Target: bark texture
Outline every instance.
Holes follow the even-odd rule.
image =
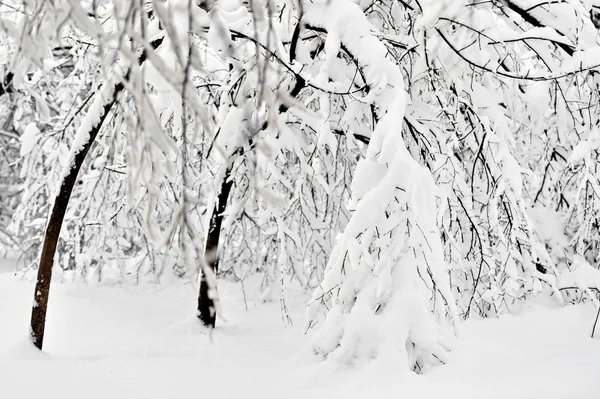
[[[207,262],[212,271],[216,274],[219,265],[218,252],[223,216],[232,187],[234,181],[230,180],[233,164],[231,161],[226,170],[221,185],[221,189],[212,212],[205,248],[205,257],[207,257]],[[204,273],[202,273],[198,299],[198,317],[205,326],[209,328],[214,328],[216,323],[216,311],[210,289],[211,288]],[[236,150],[234,157],[238,152]]]
[[[39,265],[30,325],[32,342],[40,351],[43,346],[46,316],[49,296],[51,279],[55,253],[61,229],[71,194],[81,167],[103,123],[115,102],[117,94],[124,89],[120,82],[115,88],[114,97],[105,106],[98,122],[89,133],[89,139],[75,156],[72,167],[61,183],[60,191],[55,198],[52,210],[45,234]]]
[[[124,90],[124,82],[116,82],[112,93],[112,98],[105,104],[97,122],[90,128],[88,140],[74,156],[73,165],[62,181],[60,189],[55,199],[45,234],[38,271],[31,317],[30,328],[31,338],[34,345],[41,350],[43,346],[46,318],[54,258],[61,229],[71,194],[81,167],[104,121],[117,100],[117,96]],[[164,38],[160,37],[149,43],[154,50],[163,43]],[[148,53],[144,50],[139,53],[138,61],[141,65],[146,59]],[[129,72],[126,73],[124,81],[129,80]],[[12,80],[12,74],[9,79]]]

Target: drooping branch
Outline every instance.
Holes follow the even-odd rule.
[[[595,64],[588,67],[580,67],[579,69],[545,76],[518,75],[505,72],[498,69],[494,70],[484,65],[480,65],[466,57],[462,52],[462,50],[453,45],[450,41],[442,32],[439,28],[435,28],[436,31],[453,52],[464,61],[471,66],[476,69],[504,77],[517,80],[534,81],[538,82],[541,81],[548,81],[555,80],[567,77],[589,70],[593,70],[600,67],[600,64]]]
[[[527,9],[524,9],[510,0],[500,0],[499,2],[504,5],[509,9],[517,14],[526,22],[530,24],[535,27],[548,27],[532,15],[530,12],[534,10],[538,6],[531,7]],[[569,55],[573,55],[575,51],[573,47],[567,44],[563,43],[555,42],[556,46],[560,48],[564,51]],[[562,36],[566,36],[563,33],[555,29],[554,30]],[[546,2],[542,4],[548,4],[551,2]]]

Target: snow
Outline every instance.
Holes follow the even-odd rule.
[[[301,326],[305,295],[290,288],[287,300],[294,326],[281,322],[278,302],[261,304],[258,299],[248,301],[249,310],[245,312],[240,285],[221,281],[220,289],[228,315],[228,324],[220,323],[211,342],[193,316],[195,292],[180,281],[159,286],[89,286],[77,284],[54,284],[50,302],[45,353],[36,352],[26,340],[33,283],[19,280],[9,273],[13,263],[0,259],[0,398],[18,399],[39,397],[69,399],[170,398],[205,397],[216,398],[363,398],[367,397],[456,398],[593,399],[600,393],[600,340],[588,338],[595,315],[595,308],[587,304],[555,308],[539,303],[529,303],[517,314],[461,324],[447,364],[420,375],[405,371],[406,367],[394,362],[392,351],[383,352],[376,360],[363,366],[347,367],[333,361],[320,362],[307,352]]]
[[[118,1],[92,8],[67,0],[25,18],[8,11],[6,68],[14,73],[15,126],[21,135],[22,179],[8,182],[25,193],[0,201],[0,216],[11,215],[17,242],[30,248],[23,259],[34,259],[61,164],[67,174],[115,96],[115,85],[133,62],[126,92],[133,97],[116,108],[109,135],[101,135],[95,162],[75,190],[69,213],[81,222],[65,226],[57,261],[66,263],[73,254],[77,269],[59,277],[75,276],[90,285],[54,285],[45,353],[36,351],[26,339],[32,284],[10,276],[11,262],[0,262],[0,399],[16,397],[291,397],[597,397],[598,341],[588,338],[598,302],[560,308],[520,300],[552,287],[554,306],[576,286],[587,303],[600,285],[600,271],[573,253],[578,250],[591,258],[598,253],[583,246],[597,239],[592,219],[600,206],[597,198],[589,204],[582,186],[599,193],[596,164],[600,143],[595,96],[600,77],[581,69],[600,69],[597,33],[588,15],[593,0],[567,1],[510,0],[540,22],[520,18],[507,2],[324,0],[249,3],[237,0],[145,2],[147,14]],[[253,259],[264,255],[264,278],[278,282],[260,294],[258,276],[249,276],[243,296],[238,285],[224,282],[220,288],[228,318],[209,338],[194,316],[196,286],[175,280],[160,286],[112,286],[111,270],[127,275],[148,258],[158,274],[175,268],[173,253],[142,245],[144,237],[130,232],[148,226],[146,237],[152,239],[187,206],[174,205],[181,194],[190,200],[190,226],[197,224],[202,239],[201,219],[210,217],[212,185],[221,181],[227,165],[235,169],[235,189],[225,214],[223,255],[234,257],[241,235]],[[33,122],[67,121],[82,89],[100,80],[71,140],[41,136]],[[319,287],[307,314],[324,339],[314,346],[300,328],[308,296],[283,279],[293,271]],[[446,319],[458,320],[454,294],[462,311],[489,315],[516,307],[514,316],[456,325],[452,335]],[[242,125],[265,126],[255,137],[256,148],[231,163],[230,154],[248,141]],[[405,370],[407,364],[421,369],[425,356],[447,363],[418,376]],[[121,206],[128,187],[128,204],[148,205],[144,221]],[[101,172],[107,163],[129,167],[129,179]],[[52,58],[53,46],[71,49],[72,61]],[[234,261],[252,274],[256,265],[241,252]],[[165,39],[155,52],[147,45],[134,49],[151,36]],[[350,138],[354,132],[370,139],[367,149]],[[149,61],[142,68],[132,61],[144,51]],[[297,47],[291,43],[294,27],[302,27]],[[218,129],[214,145],[216,157],[204,151]],[[189,139],[190,146],[179,156],[177,145]],[[96,287],[90,278],[96,273],[105,285]],[[66,144],[74,141],[70,160],[66,160]],[[188,277],[194,277],[194,262],[187,262]],[[243,215],[257,226],[247,231]],[[294,326],[280,322],[288,312]],[[131,195],[141,183],[144,195]],[[257,297],[282,302],[261,304]],[[549,272],[537,273],[538,261]],[[325,279],[322,265],[331,260]]]
[[[595,295],[593,295],[589,289],[592,288],[600,291],[600,271],[592,266],[580,255],[575,255],[573,265],[571,266],[571,270],[564,271],[559,277],[558,286],[565,289],[570,288],[578,288],[586,291],[591,298],[595,300]]]
[[[92,138],[91,136],[92,132],[104,118],[105,107],[114,100],[116,86],[121,76],[116,72],[100,89],[96,94],[92,103],[81,122],[78,129],[72,144],[68,161],[64,167],[60,181],[63,182],[75,166],[75,159],[78,154],[82,152],[85,147]],[[56,190],[60,190],[61,184],[58,184]]]
[[[564,216],[558,212],[546,208],[539,207],[535,208],[530,208],[528,211],[528,215],[532,220],[541,239],[547,242],[551,248],[563,248],[568,247],[569,239],[565,234],[565,223]]]
[[[37,127],[35,123],[31,122],[26,127],[23,133],[20,138],[21,143],[20,152],[20,156],[22,157],[28,154],[35,148],[38,143],[41,133]]]
[[[231,34],[227,25],[220,12],[219,13],[217,8],[216,11],[212,14],[211,23],[210,27],[208,31],[208,40],[212,48],[223,53],[227,54],[232,43]]]
[[[561,43],[569,45],[574,45],[567,39],[561,35],[552,28],[548,27],[534,27],[529,29],[525,32],[518,33],[513,31],[504,31],[505,36],[503,36],[497,41],[515,41],[527,39],[536,40],[546,40],[551,41],[557,43]]]
[[[575,146],[569,159],[570,163],[575,164],[589,157],[591,152],[599,148],[600,146],[600,132],[598,128],[594,128],[589,136],[586,140],[582,140]]]
[[[402,74],[394,62],[387,58],[387,49],[375,34],[376,30],[358,5],[348,0],[333,0],[322,2],[314,2],[304,15],[306,22],[327,29],[329,43],[324,44],[328,56],[338,51],[341,41],[364,70],[365,81],[372,89],[362,102],[377,104],[380,118],[373,131],[365,158],[357,163],[357,179],[352,182],[352,200],[349,206],[353,213],[328,263],[323,280],[313,293],[312,301],[307,309],[307,328],[318,326],[313,333],[313,349],[324,357],[330,356],[348,363],[376,358],[385,352],[391,352],[396,365],[423,366],[445,360],[448,348],[442,331],[435,326],[434,316],[444,316],[428,311],[429,288],[421,276],[429,274],[431,285],[447,299],[439,308],[449,307],[447,314],[455,322],[457,314],[448,282],[439,231],[436,225],[438,191],[430,173],[413,159],[400,135],[408,100]],[[371,251],[375,247],[382,250]]]

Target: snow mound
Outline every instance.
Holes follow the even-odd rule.
[[[29,338],[23,338],[17,342],[11,347],[7,351],[5,356],[10,359],[42,360],[48,360],[51,358],[48,354],[37,349],[33,344]]]
[[[598,299],[598,293],[600,293],[600,271],[592,266],[580,255],[576,255],[573,265],[573,268],[562,273],[558,280],[558,285],[559,289],[577,288],[586,292],[591,299],[595,302],[596,306],[600,306]],[[590,290],[596,290],[595,294]]]

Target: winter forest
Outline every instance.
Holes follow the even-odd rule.
[[[600,392],[600,0],[0,0],[0,398],[366,398],[373,397],[594,399]]]

